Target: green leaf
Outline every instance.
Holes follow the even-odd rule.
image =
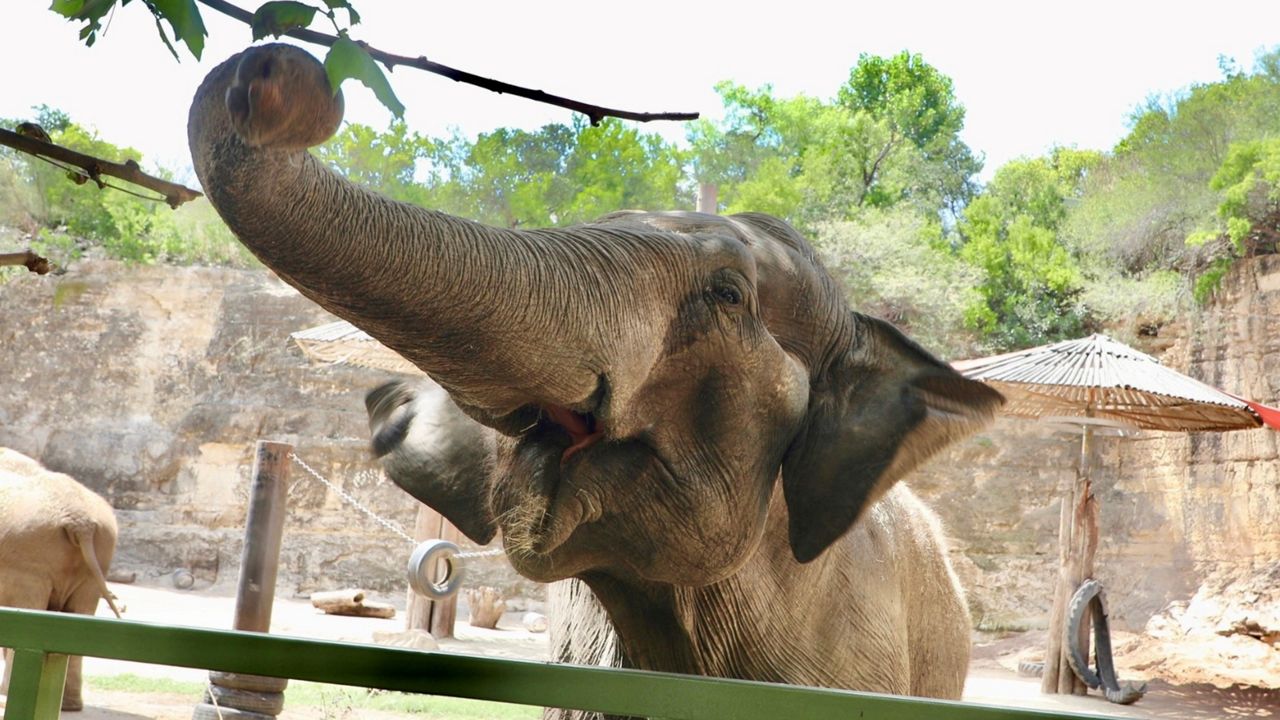
[[[350,4],[349,0],[323,0],[325,4],[330,10],[345,9],[348,11],[351,25],[360,24],[360,16]]]
[[[290,0],[274,0],[265,3],[255,11],[251,24],[253,40],[258,40],[270,35],[278,37],[290,30],[308,27],[313,20],[318,9],[314,7]]]
[[[101,19],[116,5],[116,0],[53,0],[50,9],[55,12],[73,20],[85,20],[85,26],[79,31],[79,38],[89,46],[93,45],[96,39],[97,31],[101,29]]]
[[[49,9],[68,18],[77,19],[79,14],[85,5],[85,0],[53,0]]]
[[[331,48],[324,61],[326,71],[332,90],[335,94],[343,81],[349,78],[355,78],[374,92],[375,96],[397,117],[402,117],[404,110],[404,106],[395,95],[382,70],[364,48],[344,35],[341,35]]]
[[[161,22],[161,18],[157,15],[155,18],[155,22],[158,34],[164,44],[173,56],[175,60],[180,62],[180,57],[169,38]]]
[[[198,8],[193,0],[151,0],[150,5],[157,17],[167,20],[173,29],[175,38],[183,41],[196,59],[200,59],[204,46],[204,39],[207,34]]]

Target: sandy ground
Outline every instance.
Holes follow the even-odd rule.
[[[1218,688],[1208,684],[1171,684],[1154,680],[1146,697],[1131,707],[1112,706],[1096,694],[1084,697],[1041,696],[1038,680],[1020,677],[1011,669],[1037,640],[1031,633],[995,641],[977,643],[965,694],[965,702],[1128,718],[1159,718],[1173,720],[1205,720],[1223,718],[1280,718],[1280,691],[1251,688]],[[188,592],[156,587],[112,584],[113,590],[126,605],[125,618],[168,624],[221,628],[231,627],[234,602],[231,589]],[[327,616],[314,609],[307,600],[276,598],[271,632],[295,636],[369,643],[375,631],[401,631],[403,618],[381,619]],[[156,693],[140,694],[85,689],[86,711],[66,716],[80,720],[189,720],[196,698]],[[456,628],[457,638],[441,642],[442,651],[541,660],[547,659],[547,635],[530,633],[521,628],[518,615],[508,614],[495,630],[477,629],[460,620]],[[84,671],[88,678],[128,674],[204,682],[207,678],[205,671],[87,658]],[[286,707],[281,720],[307,720],[345,716],[323,708],[299,709]],[[413,715],[361,711],[358,717],[373,720],[395,720]],[[402,606],[404,598],[374,598]],[[340,705],[343,691],[335,688],[335,706]]]

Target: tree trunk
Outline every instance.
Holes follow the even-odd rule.
[[[489,586],[466,590],[470,615],[469,624],[474,627],[490,629],[495,629],[497,624],[505,610],[505,602],[497,589]]]
[[[698,192],[696,208],[698,212],[710,214],[718,214],[718,185],[715,183],[700,183]]]
[[[1093,449],[1092,428],[1086,425],[1082,432],[1081,455],[1076,476],[1068,489],[1063,493],[1060,517],[1059,546],[1059,570],[1048,632],[1045,667],[1041,689],[1045,694],[1085,694],[1088,688],[1076,677],[1067,660],[1069,648],[1066,638],[1067,607],[1076,590],[1085,580],[1093,577],[1095,556],[1098,542],[1098,507],[1089,476],[1090,462]],[[1077,641],[1088,659],[1090,622],[1087,614],[1082,623]]]
[[[343,589],[332,591],[327,591],[312,593],[310,599],[313,606],[328,614],[362,617],[393,618],[396,611],[393,606],[383,603],[369,602],[365,600],[366,591],[359,589]]]

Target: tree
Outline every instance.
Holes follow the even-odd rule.
[[[696,179],[720,185],[722,203],[727,211],[750,209],[771,212],[808,228],[825,221],[853,219],[868,208],[886,208],[905,202],[925,212],[957,214],[974,191],[973,177],[981,166],[958,136],[964,115],[952,92],[950,81],[916,55],[902,53],[889,59],[863,54],[834,102],[824,102],[804,95],[778,99],[769,85],[753,90],[727,82],[716,86],[725,106],[724,122],[698,121],[689,131]]]
[[[1013,349],[1078,336],[1089,323],[1087,310],[1080,301],[1085,279],[1078,260],[1061,241],[1058,233],[1067,213],[1068,201],[1077,198],[1090,168],[1098,164],[1101,154],[1060,148],[1045,158],[1015,160],[1001,167],[983,193],[969,204],[959,228],[963,241],[959,257],[985,274],[978,288],[979,301],[971,304],[966,314],[966,324],[986,335],[998,349]]]
[[[923,60],[922,56],[903,51],[889,59],[864,53],[851,71],[849,81],[839,90],[837,103],[853,114],[866,113],[879,127],[878,139],[860,159],[864,184],[878,206],[894,200],[896,195],[912,191],[909,187],[877,187],[884,161],[904,144],[909,144],[919,152],[921,168],[938,168],[944,172],[927,173],[930,182],[920,185],[937,194],[944,207],[956,215],[973,195],[975,188],[972,178],[981,170],[981,163],[958,137],[964,123],[965,111],[956,99],[951,79]]]
[[[602,107],[480,76],[430,61],[422,54],[415,57],[398,55],[374,48],[351,37],[351,28],[362,21],[350,0],[323,0],[315,5],[293,0],[269,0],[251,13],[224,0],[144,0],[140,4],[152,14],[160,39],[176,60],[179,56],[174,43],[182,43],[195,58],[200,59],[207,34],[199,5],[210,8],[250,26],[252,40],[285,35],[310,43],[329,47],[323,63],[334,92],[348,79],[355,79],[367,86],[397,118],[404,110],[379,64],[393,70],[396,65],[413,67],[497,92],[513,95],[566,108],[586,115],[593,125],[610,116],[641,122],[655,120],[690,120],[698,118],[696,113],[643,113]],[[112,19],[117,8],[130,4],[132,0],[54,0],[50,9],[68,19],[83,22],[79,38],[92,47],[105,18]],[[320,18],[326,18],[337,33],[331,36],[308,28]]]

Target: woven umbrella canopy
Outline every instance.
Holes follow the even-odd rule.
[[[983,381],[998,389],[1007,398],[1002,413],[1016,417],[1070,419],[1083,423],[1093,419],[1109,420],[1131,428],[1167,431],[1219,431],[1256,428],[1264,423],[1256,406],[1168,368],[1154,358],[1103,335],[1095,335],[1007,354],[954,363],[954,367],[968,378]]]
[[[358,328],[345,321],[338,321],[304,330],[294,332],[290,336],[308,358],[319,364],[337,364],[344,363],[362,367],[409,375],[424,375],[420,369]]]
[[[1069,606],[1093,575],[1098,536],[1097,518],[1098,506],[1089,475],[1094,431],[1098,426],[1163,431],[1224,431],[1257,428],[1265,423],[1280,428],[1280,415],[1274,409],[1240,399],[1165,367],[1155,359],[1101,334],[952,365],[966,377],[988,383],[1007,398],[1001,412],[1007,415],[1075,425],[1081,428],[1081,450],[1075,481],[1063,490],[1059,537],[1060,572],[1051,616],[1042,692],[1082,694],[1084,686],[1072,665],[1070,644],[1082,647],[1087,662],[1089,645],[1087,620],[1069,637]],[[1097,635],[1099,667],[1105,652],[1110,666],[1110,643],[1104,623]],[[1108,699],[1125,694],[1127,703],[1141,696],[1141,689],[1134,688],[1127,693],[1113,692]],[[1119,686],[1112,670],[1103,685],[1115,691]]]

